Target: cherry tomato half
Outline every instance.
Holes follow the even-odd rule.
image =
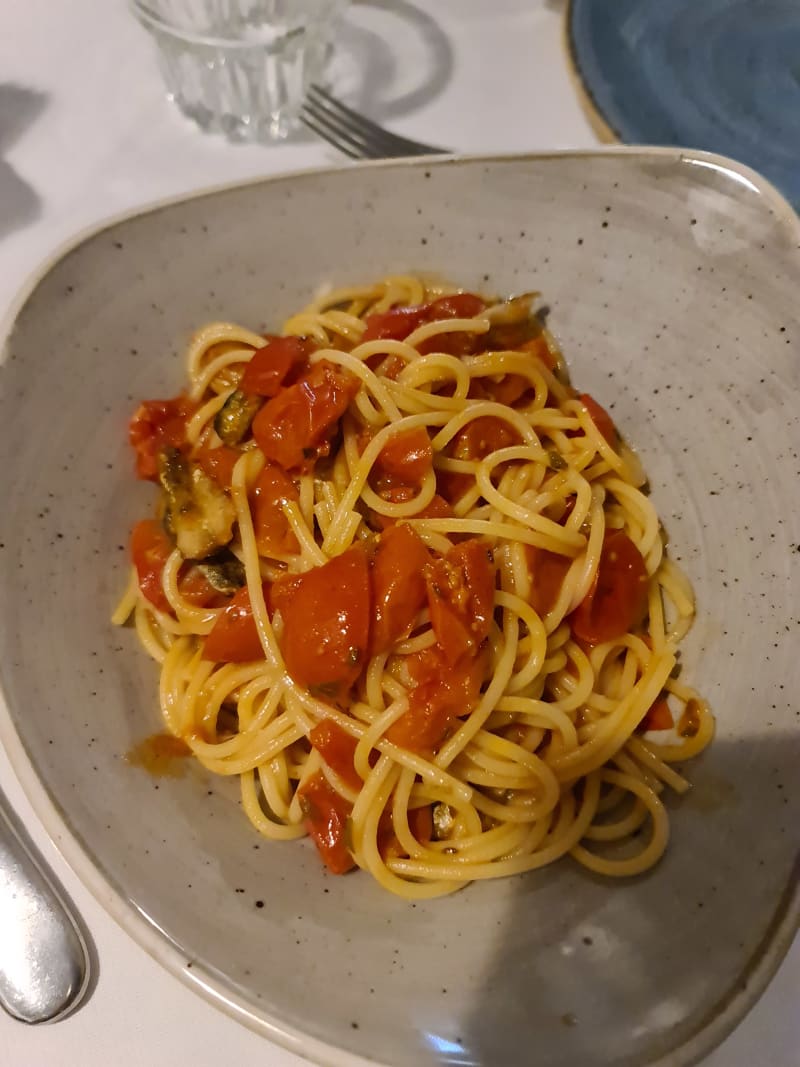
[[[373,562],[374,613],[370,651],[375,654],[388,650],[398,639],[406,634],[426,600],[425,568],[430,559],[430,555],[423,541],[409,525],[402,523],[387,528],[380,538]]]
[[[174,547],[172,542],[160,523],[155,520],[142,520],[135,525],[132,531],[130,544],[133,563],[136,570],[140,589],[145,598],[159,610],[170,614],[171,607],[163,590],[162,579],[163,569]]]
[[[240,390],[245,393],[271,398],[279,392],[291,370],[304,362],[315,349],[314,343],[308,339],[290,336],[270,338],[265,346],[255,351],[245,369],[239,384]]]
[[[332,788],[323,774],[317,773],[300,787],[298,795],[307,831],[314,842],[326,867],[332,874],[343,874],[353,868],[355,864],[346,846],[346,826],[352,806]]]
[[[585,643],[594,644],[615,639],[640,623],[646,614],[648,599],[648,578],[644,561],[632,540],[622,530],[607,530],[595,579],[587,595],[571,615],[571,623],[574,634]]]
[[[327,765],[352,789],[359,790],[364,783],[354,766],[354,758],[357,741],[333,720],[329,718],[324,718],[311,729],[309,736],[310,743],[320,754]]]
[[[267,459],[286,470],[295,469],[313,460],[325,444],[360,387],[359,378],[324,360],[314,365],[296,384],[282,389],[263,406],[254,418],[252,426],[253,436]]]
[[[212,661],[238,663],[263,659],[263,650],[254,619],[249,592],[246,586],[238,590],[216,620],[204,643],[202,659]],[[270,609],[270,591],[268,582],[263,584],[263,590],[268,612]]]
[[[489,632],[494,608],[495,574],[489,551],[484,543],[473,537],[453,547],[446,556],[433,560],[426,569],[426,584],[431,625],[447,662],[454,664],[464,656],[474,655]]]
[[[186,443],[186,424],[196,408],[192,401],[182,395],[171,399],[145,401],[139,406],[131,420],[129,428],[129,441],[135,452],[137,477],[144,480],[158,481],[158,453],[165,447],[183,448]]]
[[[324,564],[296,576],[281,577],[273,584],[271,598],[273,607],[281,613],[283,620],[281,646],[288,671],[296,681],[324,699],[342,700],[358,677],[366,661],[371,621],[371,597],[369,565],[365,549],[358,544]]]

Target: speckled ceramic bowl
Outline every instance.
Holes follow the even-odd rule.
[[[306,174],[227,189],[160,206],[102,228],[44,267],[10,330],[0,382],[0,654],[8,711],[1,716],[2,735],[37,809],[79,873],[130,933],[190,985],[255,1028],[324,1063],[539,1065],[550,1067],[675,1067],[693,1062],[729,1030],[764,987],[792,936],[799,909],[794,878],[800,820],[796,662],[800,622],[798,465],[800,402],[797,220],[769,185],[726,160],[692,153],[633,150],[514,158],[399,162]],[[137,398],[175,392],[183,381],[182,353],[189,332],[207,319],[232,318],[256,327],[279,321],[325,281],[351,282],[405,269],[437,272],[471,289],[543,290],[575,379],[607,405],[644,460],[674,548],[698,589],[699,617],[685,654],[685,670],[711,699],[720,723],[716,743],[690,770],[695,789],[671,808],[673,839],[665,860],[648,876],[610,885],[567,861],[523,878],[474,886],[450,899],[409,905],[383,894],[367,877],[328,878],[309,845],[260,843],[237,806],[236,787],[192,767],[181,778],[156,780],[122,760],[134,743],[159,728],[155,671],[129,632],[114,631],[107,621],[125,576],[127,530],[150,496],[133,478],[125,423]]]

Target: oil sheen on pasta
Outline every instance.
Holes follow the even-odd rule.
[[[447,894],[476,879],[504,877],[544,866],[568,854],[600,875],[629,876],[652,868],[667,847],[669,827],[662,791],[685,792],[689,783],[670,766],[698,754],[713,735],[713,718],[704,700],[677,678],[676,655],[695,611],[691,585],[665,554],[665,539],[638,461],[599,402],[572,387],[561,355],[534,311],[533,295],[503,301],[428,285],[412,276],[321,295],[269,338],[228,322],[202,327],[189,344],[187,390],[177,398],[142,403],[129,427],[139,476],[159,484],[157,510],[132,531],[132,578],[113,621],[132,621],[141,643],[159,665],[163,725],[212,773],[239,778],[244,812],[267,839],[312,838],[330,872],[365,869],[386,889],[409,899]]]

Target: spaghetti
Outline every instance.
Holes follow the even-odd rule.
[[[665,554],[664,537],[638,462],[599,403],[571,388],[561,353],[533,310],[531,294],[502,302],[438,288],[404,275],[365,287],[327,292],[285,323],[281,337],[264,337],[227,322],[203,327],[189,344],[189,392],[174,399],[142,403],[130,426],[139,476],[160,483],[158,519],[139,522],[132,533],[133,574],[113,621],[133,620],[141,644],[160,665],[160,704],[165,725],[211,773],[239,777],[244,811],[262,836],[280,840],[311,835],[330,871],[365,868],[383,887],[408,899],[453,892],[472,880],[502,877],[541,867],[567,854],[600,875],[628,876],[650,869],[665,851],[669,830],[662,790],[686,791],[689,782],[671,766],[700,752],[713,735],[713,718],[704,700],[677,678],[678,645],[695,613],[691,585]]]

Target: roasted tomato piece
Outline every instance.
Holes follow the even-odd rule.
[[[394,830],[392,816],[390,810],[385,810],[379,822],[378,831],[378,847],[380,854],[384,861],[388,859],[405,857],[409,854],[402,847]],[[409,828],[413,837],[421,844],[427,844],[431,841],[433,833],[433,826],[432,805],[428,804],[421,807],[409,810],[408,817]]]
[[[484,542],[473,538],[456,545],[445,556],[432,561],[426,569],[426,583],[431,625],[447,662],[454,664],[464,656],[474,655],[488,634],[494,610],[495,572],[490,552]]]
[[[203,659],[220,662],[247,662],[262,659],[264,654],[257,630],[248,589],[244,586],[236,592],[228,604],[216,620],[212,629],[205,640],[203,648]],[[270,589],[268,583],[264,583],[263,588],[267,609],[270,610]]]
[[[297,792],[307,831],[314,842],[327,869],[334,874],[343,874],[356,866],[346,846],[346,825],[352,809],[350,804],[334,790],[322,773],[317,773],[302,785]]]
[[[158,481],[158,453],[166,447],[184,449],[186,445],[186,423],[196,409],[196,405],[183,395],[171,399],[144,401],[135,412],[129,427],[129,441],[135,452],[137,477],[146,480]]]
[[[238,388],[245,393],[270,398],[277,394],[294,368],[304,363],[315,349],[315,344],[310,340],[293,336],[270,338],[266,345],[255,351],[245,369]]]
[[[665,696],[661,695],[652,704],[639,726],[640,732],[671,730],[674,725],[673,715]]]
[[[447,518],[453,516],[453,511],[450,505],[440,495],[434,495],[430,502],[425,508],[406,518]],[[413,499],[417,492],[413,487],[399,485],[382,488],[380,492],[381,497],[391,503],[403,503]],[[395,518],[383,515],[373,511],[371,515],[371,522],[373,526],[383,530],[397,522]]]
[[[343,700],[358,677],[366,661],[372,612],[369,564],[365,550],[358,544],[335,558],[300,575],[281,577],[273,584],[271,598],[274,609],[280,611],[283,621],[281,646],[288,671],[297,682],[322,698],[337,701]]]
[[[183,598],[196,607],[207,608],[215,608],[227,606],[230,601],[231,593],[223,593],[209,579],[206,566],[192,564],[187,567],[186,573],[179,576],[178,583],[179,591]]]
[[[456,504],[467,491],[475,486],[476,482],[475,477],[471,474],[457,472],[446,470],[437,470],[437,488],[443,499],[451,505]]]
[[[429,305],[429,321],[448,318],[473,318],[479,316],[486,308],[485,301],[478,295],[471,293],[455,293],[438,298]]]
[[[588,394],[581,394],[579,398],[600,433],[612,447],[618,443],[618,433],[615,424],[606,410]]]
[[[230,488],[235,465],[242,453],[238,450],[224,445],[216,448],[203,447],[197,452],[194,458],[204,471],[211,478],[222,488]]]
[[[433,467],[433,452],[430,439],[424,427],[418,427],[392,436],[377,457],[373,470],[390,484],[417,486]]]
[[[480,297],[470,293],[457,293],[437,299],[429,305],[428,321],[457,318],[474,318],[485,309],[485,303]],[[458,356],[473,354],[483,346],[483,339],[481,335],[465,331],[452,332],[437,334],[419,344],[418,351],[422,354],[437,352]]]
[[[491,400],[511,407],[518,403],[531,388],[531,384],[527,378],[522,375],[509,373],[502,376],[499,381],[493,381],[489,378],[485,377],[474,378],[470,386],[469,395],[470,399],[482,399]]]
[[[325,452],[328,439],[360,387],[359,379],[332,363],[322,361],[317,363],[295,384],[282,389],[263,406],[253,420],[252,429],[254,438],[267,459],[286,470],[296,469]]]
[[[404,340],[417,328],[426,323],[449,318],[471,318],[480,314],[485,308],[485,303],[479,296],[469,293],[458,293],[439,298],[426,305],[393,308],[386,312],[366,317],[367,326],[362,341],[381,339]],[[474,335],[460,331],[455,333],[438,335],[430,340],[422,343],[419,348],[420,352],[440,351],[456,355],[464,355],[475,351],[477,342]]]
[[[646,614],[648,601],[648,578],[644,561],[633,541],[622,530],[607,530],[595,579],[587,595],[571,615],[572,630],[579,639],[590,644],[612,640],[624,634],[640,623]]]
[[[520,436],[512,426],[503,419],[493,416],[482,416],[471,421],[455,436],[451,448],[453,459],[477,461],[500,449],[520,443]]]
[[[421,539],[409,525],[403,523],[388,527],[381,536],[374,558],[372,576],[373,581],[374,609],[371,644],[372,655],[388,650],[400,638],[408,632],[417,614],[425,604],[426,596],[425,568],[430,559],[430,553]]]
[[[142,520],[135,525],[132,531],[130,544],[133,563],[136,570],[140,589],[145,598],[162,612],[171,612],[171,607],[163,590],[162,579],[164,567],[175,546],[159,522],[155,520]]]
[[[564,579],[572,563],[569,558],[542,548],[526,545],[526,551],[531,577],[531,587],[530,602],[535,611],[542,617],[552,610],[560,594]]]
[[[310,743],[320,754],[327,765],[352,789],[359,790],[364,783],[353,765],[357,741],[333,720],[329,718],[323,718],[310,732],[309,737]]]
[[[392,308],[388,311],[367,316],[366,320],[366,328],[362,338],[363,342],[381,339],[403,340],[419,326],[428,320],[428,305]]]
[[[251,489],[250,497],[255,537],[259,553],[265,556],[280,556],[297,553],[299,549],[297,539],[280,505],[285,501],[297,501],[299,497],[298,492],[293,482],[282,469],[274,464],[267,463]]]
[[[452,664],[437,644],[412,658],[410,669],[416,684],[409,694],[409,709],[388,729],[386,739],[410,751],[428,753],[437,750],[446,738],[457,718],[471,712],[478,701],[487,670],[489,660],[485,650],[474,656],[469,655]]]

